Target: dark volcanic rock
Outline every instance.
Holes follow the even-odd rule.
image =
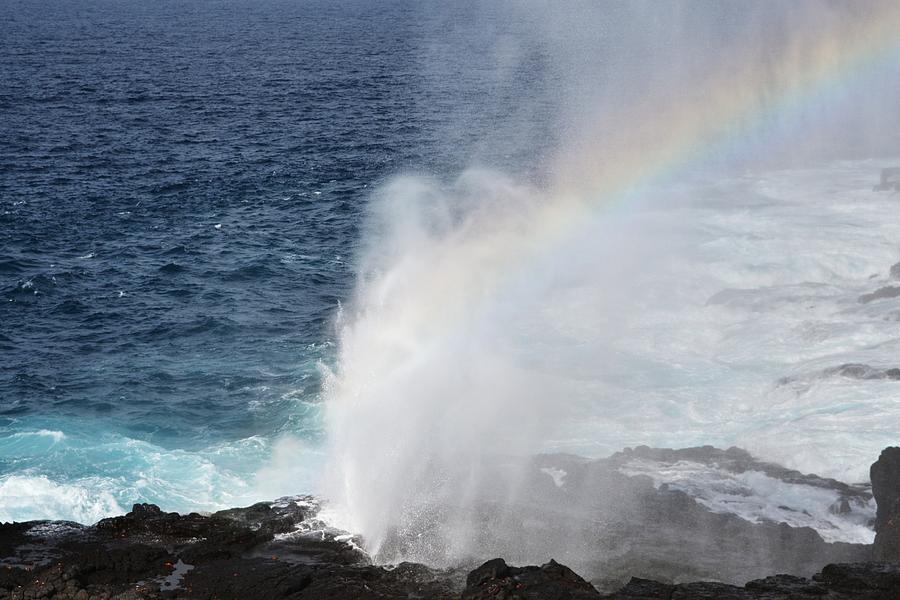
[[[138,544],[128,545],[120,547],[107,547],[100,545],[85,545],[78,548],[77,572],[79,581],[86,585],[113,585],[123,582],[136,582],[166,575],[173,560],[170,554],[162,548]]]
[[[318,572],[311,583],[298,598],[305,600],[328,600],[342,598],[365,600],[406,599],[412,598],[442,600],[458,600],[460,584],[459,577],[454,574],[433,570],[423,565],[411,563],[402,563],[395,568],[389,569],[373,566],[367,567],[326,569]]]
[[[861,295],[857,300],[861,303],[867,303],[878,300],[894,298],[900,296],[900,286],[886,286],[870,293]]]
[[[511,506],[502,503],[477,505],[478,516],[485,518],[473,556],[498,556],[491,547],[522,553],[507,559],[527,564],[520,556],[555,555],[609,593],[628,583],[608,599],[716,599],[767,600],[794,598],[900,600],[900,564],[892,564],[900,555],[900,448],[887,448],[872,468],[873,491],[879,504],[876,546],[880,563],[870,562],[873,547],[859,544],[828,544],[812,529],[770,522],[753,523],[733,515],[712,512],[686,493],[661,484],[657,489],[649,477],[623,473],[635,460],[710,464],[731,472],[758,471],[782,481],[835,490],[844,499],[836,511],[869,499],[868,490],[758,461],[742,450],[706,447],[677,450],[658,450],[641,447],[597,461],[571,456],[537,457],[524,499]],[[43,521],[0,525],[0,575],[0,598],[76,600],[176,600],[211,599],[292,600],[336,598],[383,599],[429,598],[443,600],[514,599],[576,600],[601,597],[595,588],[569,568],[552,561],[540,567],[513,567],[496,558],[470,573],[464,584],[462,570],[435,570],[420,564],[402,563],[393,568],[372,565],[353,538],[318,521],[316,502],[310,497],[297,497],[204,515],[168,513],[151,504],[136,504],[130,513],[88,527],[72,523]]]
[[[896,279],[900,279],[900,261],[891,266],[889,273],[890,277]]]
[[[679,449],[654,448],[639,446],[633,449],[629,448],[613,455],[608,459],[618,465],[622,465],[635,458],[652,460],[668,464],[674,464],[680,461],[686,461],[715,466],[734,473],[742,473],[750,471],[756,471],[783,482],[827,489],[835,490],[844,498],[867,502],[871,496],[866,490],[829,478],[824,478],[814,474],[805,474],[774,463],[758,460],[745,450],[735,447],[722,450],[711,446],[707,446]],[[875,371],[870,366],[849,364],[836,368],[854,373],[854,367]],[[879,378],[889,378],[896,368],[879,372]]]
[[[853,597],[895,599],[900,598],[900,569],[897,565],[882,563],[855,563],[853,564],[833,564],[825,566],[821,573],[813,577],[813,581],[831,591],[843,594],[849,598]]]
[[[863,364],[853,363],[849,363],[826,369],[822,372],[827,376],[836,375],[854,379],[867,380],[887,379],[896,380],[900,380],[900,368],[896,368],[882,369]]]
[[[644,600],[797,600],[801,599],[854,600],[897,600],[900,596],[900,566],[881,563],[830,564],[810,578],[787,575],[776,575],[750,582],[741,587],[715,582],[695,582],[680,584],[669,584],[641,578],[632,578],[627,585],[613,594],[602,596],[589,584],[568,568],[553,561],[540,567],[510,567],[501,559],[493,559],[469,574],[462,600]]]
[[[595,588],[567,567],[560,564],[553,560],[539,567],[531,566],[518,568],[508,566],[503,559],[498,558],[488,561],[468,575],[462,600],[595,600],[601,597]]]
[[[606,459],[592,460],[566,455],[541,455],[518,479],[513,503],[505,487],[498,486],[496,495],[485,494],[456,515],[468,531],[478,532],[467,538],[469,555],[476,557],[501,556],[512,564],[529,564],[536,557],[554,557],[593,583],[602,592],[614,591],[634,577],[663,580],[675,583],[704,579],[739,585],[777,572],[810,577],[828,563],[871,561],[871,544],[828,543],[813,529],[764,520],[756,522],[728,512],[715,511],[676,486],[656,485],[651,477],[630,472],[633,465],[659,462],[658,467],[684,462],[707,464],[716,472],[759,472],[783,482],[826,489],[835,492],[835,514],[848,507],[855,520],[869,517],[871,496],[869,489],[794,471],[755,459],[744,450],[705,447],[682,450],[633,449]],[[432,515],[417,516],[387,538],[381,549],[386,559],[412,554],[426,557],[431,549],[448,547],[458,529],[435,527]]]
[[[208,515],[167,513],[150,504],[138,504],[125,516],[105,519],[91,528],[69,523],[39,522],[0,525],[0,552],[7,569],[0,569],[0,598],[50,598],[83,600],[194,599],[240,599],[269,600],[293,598],[408,598],[412,592],[422,597],[455,598],[458,586],[452,576],[417,565],[389,570],[368,564],[368,558],[354,546],[334,538],[336,533],[319,528],[306,531],[297,528],[317,511],[312,501],[302,499],[286,499]]]
[[[295,597],[312,583],[312,569],[308,567],[300,567],[276,561],[260,559],[249,559],[238,561],[231,559],[216,559],[199,564],[183,577],[182,588],[191,592],[183,595],[192,598],[250,598],[265,600]]]
[[[870,475],[873,491],[877,504],[877,510],[875,527],[876,535],[874,546],[875,559],[889,561],[900,562],[900,447],[889,447],[883,450],[879,458],[872,466],[870,470]]]
[[[246,527],[263,532],[267,535],[286,533],[294,530],[297,524],[304,520],[308,515],[301,506],[294,502],[286,503],[277,503],[261,502],[245,508],[223,510],[216,513],[212,517],[228,519]]]
[[[895,367],[887,368],[882,368],[860,363],[845,363],[833,367],[829,367],[817,372],[803,376],[788,376],[778,379],[778,385],[787,385],[798,383],[805,386],[811,380],[816,378],[839,377],[860,380],[887,380],[900,381],[900,368]],[[898,312],[894,320],[900,320],[900,312]]]
[[[251,526],[244,522],[216,515],[206,516],[195,513],[184,515],[163,512],[157,506],[149,504],[135,504],[131,512],[124,516],[105,519],[96,524],[96,530],[101,536],[111,538],[126,538],[133,542],[139,542],[171,548],[188,563],[204,558],[229,558],[238,556],[273,537],[272,531],[261,522]],[[252,511],[254,507],[250,508],[241,510]]]
[[[897,600],[900,596],[900,567],[878,563],[856,563],[852,564],[827,565],[821,572],[810,579],[786,575],[777,575],[749,582],[743,587],[732,586],[713,582],[698,582],[674,585],[636,578],[616,593],[602,597],[606,600],[649,600],[654,599],[677,600],[807,600],[819,599],[828,600]]]
[[[814,529],[771,522],[752,523],[733,514],[712,512],[687,494],[664,484],[655,489],[648,480],[644,488],[632,487],[625,495],[629,502],[608,518],[617,519],[615,526],[607,527],[598,543],[606,549],[592,565],[562,557],[577,570],[587,576],[606,592],[634,577],[681,582],[704,579],[737,584],[778,572],[810,577],[828,563],[871,561],[871,546],[862,544],[826,543]],[[639,447],[618,453],[607,459],[593,463],[591,469],[626,469],[631,463],[653,461],[661,466],[694,463],[734,473],[758,472],[782,482],[833,490],[841,501],[834,509],[839,512],[844,504],[854,510],[867,504],[872,495],[865,488],[803,473],[759,460],[738,447],[725,450],[705,446],[678,450]],[[606,478],[605,485],[627,490],[626,484],[614,478]],[[634,487],[644,476],[624,477]],[[597,498],[596,485],[584,491]],[[572,483],[567,485],[574,492],[576,478],[572,476]]]

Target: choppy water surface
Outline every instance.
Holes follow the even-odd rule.
[[[529,183],[540,183],[542,156],[560,143],[551,108],[558,92],[543,47],[520,36],[511,24],[488,7],[471,10],[400,3],[224,2],[3,2],[0,11],[0,520],[48,517],[90,522],[146,500],[177,510],[215,508],[314,488],[321,462],[321,365],[334,362],[333,317],[353,293],[356,256],[371,190],[393,174],[414,170],[447,180],[469,164],[489,165]],[[883,162],[873,161],[702,182],[661,193],[633,222],[664,223],[666,246],[643,255],[627,282],[565,286],[524,330],[533,342],[523,351],[561,379],[560,393],[577,400],[581,417],[545,447],[601,455],[631,444],[739,443],[802,468],[858,479],[900,425],[899,383],[888,378],[852,379],[826,371],[845,362],[895,368],[900,298],[860,305],[856,297],[888,283],[887,269],[900,258],[896,197],[869,191]]]
[[[479,70],[478,50],[486,45],[461,17],[399,4],[284,2],[86,2],[2,2],[0,9],[3,84],[0,88],[0,360],[0,519],[51,516],[89,521],[142,498],[182,509],[230,504],[255,493],[254,475],[272,453],[272,441],[287,433],[314,446],[320,438],[318,362],[332,357],[330,320],[353,286],[352,259],[368,190],[390,173],[411,168],[434,173],[459,169],[458,157],[482,155],[512,165],[517,157],[495,153],[477,138],[478,123],[503,123],[496,97],[521,84],[523,73],[509,72],[506,88],[498,89]],[[444,51],[427,41],[440,29],[444,44],[460,44],[473,50],[446,61],[440,74],[424,67],[431,53]],[[302,467],[285,489],[310,485]],[[289,462],[308,467],[316,458],[302,451]]]

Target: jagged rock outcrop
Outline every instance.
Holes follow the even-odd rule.
[[[63,600],[218,599],[274,600],[292,598],[317,599],[345,597],[362,598],[406,598],[411,594],[436,598],[456,598],[459,585],[450,575],[423,566],[407,564],[391,569],[370,565],[367,556],[352,544],[335,539],[335,533],[323,528],[304,532],[301,522],[317,528],[314,518],[317,508],[310,498],[297,497],[204,515],[168,513],[151,504],[138,504],[125,516],[104,519],[92,527],[62,522],[37,522],[0,525],[0,557],[8,568],[0,570],[0,600],[43,598]]]
[[[865,304],[878,300],[895,298],[900,296],[900,286],[886,286],[876,290],[873,292],[861,295],[858,299],[859,302]]]
[[[831,490],[839,500],[836,511],[842,506],[856,511],[872,497],[867,489],[814,475],[809,475],[758,459],[738,448],[723,450],[708,446],[676,450],[651,448],[642,446],[615,454],[607,459],[562,463],[566,473],[565,482],[554,502],[570,513],[587,510],[590,518],[600,526],[559,524],[547,526],[543,539],[548,544],[556,539],[556,531],[563,531],[571,544],[590,544],[597,550],[595,559],[586,563],[577,553],[564,554],[567,548],[563,541],[548,550],[606,591],[615,589],[633,577],[664,578],[674,583],[705,579],[737,584],[778,572],[810,577],[828,563],[865,561],[871,559],[871,546],[862,544],[826,543],[814,529],[766,521],[754,523],[736,515],[712,511],[685,492],[666,485],[655,486],[649,476],[626,476],[630,465],[651,462],[666,468],[681,464],[703,465],[732,473],[756,472],[781,482]],[[553,523],[549,505],[542,515],[534,515],[534,521],[540,519]]]
[[[666,464],[674,464],[680,461],[687,461],[714,466],[735,473],[744,473],[750,471],[760,472],[774,479],[789,483],[834,490],[840,494],[842,498],[865,502],[871,496],[866,490],[831,478],[826,478],[813,474],[805,474],[778,464],[757,459],[749,452],[740,448],[734,447],[723,450],[710,446],[704,446],[680,449],[652,448],[645,446],[639,446],[635,448],[628,448],[611,456],[608,460],[620,466],[634,459],[647,459]],[[843,365],[837,369],[853,371],[852,367],[869,368],[864,365]],[[900,370],[888,369],[889,373],[882,378],[889,378],[897,370],[900,377]]]
[[[873,367],[868,365],[856,363],[848,363],[826,369],[822,373],[827,376],[837,375],[853,379],[868,380],[884,379],[895,380],[900,380],[900,368],[889,368],[885,369]]]
[[[552,560],[542,566],[510,567],[502,558],[496,558],[485,563],[468,574],[462,600],[599,600],[600,595],[594,587],[569,568]]]
[[[557,557],[576,571],[553,560],[539,567],[514,567],[497,558],[466,575],[463,569],[439,570],[408,562],[392,567],[373,565],[356,540],[318,520],[315,499],[297,497],[204,515],[168,513],[151,504],[137,504],[127,515],[103,520],[94,526],[44,521],[0,525],[0,593],[0,599],[115,600],[282,600],[429,598],[439,600],[517,599],[582,600],[601,598],[599,590],[613,600],[661,598],[675,599],[764,600],[813,597],[834,600],[900,598],[900,539],[900,448],[887,448],[872,468],[873,493],[878,503],[876,558],[882,562],[871,562],[872,545],[827,543],[812,529],[770,522],[753,523],[737,516],[713,512],[682,491],[654,483],[649,476],[626,474],[637,464],[707,464],[728,472],[761,474],[782,482],[831,490],[846,504],[868,502],[869,489],[804,474],[757,460],[740,449],[719,450],[711,447],[671,450],[640,447],[598,461],[569,456],[536,457],[526,501],[503,509],[504,528],[480,530],[484,543],[517,551],[514,541],[530,544],[523,552]],[[498,507],[479,506],[487,523],[498,517]]]
[[[900,447],[888,447],[882,451],[878,460],[871,466],[870,475],[873,491],[877,504],[877,509],[875,526],[876,534],[873,551],[874,557],[878,560],[900,562]]]
[[[900,261],[891,266],[889,272],[890,277],[896,279],[900,279]]]
[[[675,585],[642,579],[633,579],[623,588],[614,594],[603,596],[604,600],[649,600],[654,599],[677,600],[799,600],[803,599],[844,600],[895,600],[900,597],[900,566],[877,563],[829,564],[819,573],[808,579],[789,575],[777,575],[749,582],[741,587],[712,582],[697,582]]]

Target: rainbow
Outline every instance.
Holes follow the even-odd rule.
[[[740,47],[717,69],[675,102],[649,98],[643,106],[629,106],[620,114],[604,120],[622,124],[618,131],[608,132],[578,147],[578,155],[562,157],[559,179],[549,191],[540,192],[530,211],[498,219],[496,228],[485,237],[483,231],[454,241],[465,246],[473,257],[463,268],[473,272],[449,279],[455,283],[436,284],[446,302],[459,310],[470,303],[449,288],[475,276],[474,290],[505,295],[515,293],[517,265],[541,261],[597,218],[629,213],[653,197],[652,190],[711,164],[740,160],[798,143],[796,137],[808,135],[807,128],[831,124],[855,97],[878,77],[900,77],[900,2],[890,0],[833,20],[827,28],[798,31],[774,61],[763,62],[751,51],[743,61]],[[460,259],[445,256],[435,273],[458,269]],[[448,315],[456,311],[448,305]]]
[[[834,119],[842,102],[878,76],[900,76],[900,1],[889,0],[842,19],[833,19],[820,29],[796,31],[774,61],[760,61],[759,54],[739,48],[721,59],[721,66],[695,85],[683,86],[682,96],[672,99],[647,98],[643,106],[628,106],[621,115],[605,116],[604,121],[620,124],[619,129],[592,136],[560,161],[557,180],[545,190],[517,190],[517,200],[498,210],[491,203],[458,229],[411,250],[406,257],[415,264],[392,265],[399,273],[382,281],[383,287],[361,291],[363,311],[382,304],[396,282],[415,281],[409,288],[401,286],[398,311],[421,328],[443,336],[446,326],[469,318],[481,297],[514,297],[522,282],[520,276],[529,264],[540,263],[603,216],[632,212],[650,197],[652,189],[723,159],[736,159],[785,143],[802,126]],[[809,120],[811,106],[815,119]]]
[[[612,138],[597,139],[597,152],[586,152],[573,168],[564,168],[560,188],[566,192],[589,196],[591,202],[615,202],[616,197],[631,196],[637,189],[667,180],[681,172],[723,157],[738,159],[784,142],[792,135],[802,134],[800,122],[805,118],[806,125],[825,122],[834,116],[843,101],[878,76],[900,78],[900,2],[890,0],[872,5],[860,5],[856,15],[842,14],[841,18],[820,30],[799,32],[774,64],[752,59],[737,67],[729,63],[710,76],[690,96],[660,107],[658,101],[649,100],[644,107],[630,107],[620,120],[625,128]],[[598,163],[597,156],[607,159]]]

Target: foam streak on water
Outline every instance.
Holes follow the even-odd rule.
[[[840,514],[841,497],[836,490],[783,481],[759,471],[732,473],[707,465],[685,461],[665,466],[655,461],[633,460],[620,470],[625,474],[650,476],[657,487],[665,484],[671,489],[683,491],[713,512],[737,515],[753,523],[767,522],[786,523],[794,527],[809,527],[815,529],[826,541],[871,544],[874,540],[874,532],[868,524],[875,519],[875,500],[864,503],[860,500],[848,505],[847,514]]]

